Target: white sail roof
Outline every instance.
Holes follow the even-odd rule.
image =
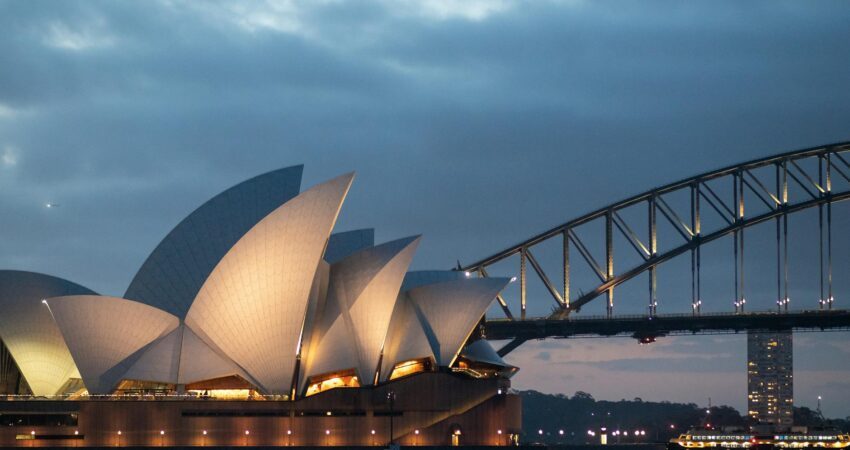
[[[171,332],[146,346],[138,358],[120,378],[124,379],[176,384],[179,369],[184,327],[179,326]]]
[[[330,317],[323,317],[323,326],[329,326],[327,335],[322,338],[315,349],[311,349],[312,356],[307,373],[308,377],[328,372],[331,365],[339,365],[340,359],[351,360],[363,385],[373,384],[395,302],[405,273],[412,259],[419,242],[419,237],[408,237],[361,250],[348,256],[331,267],[327,301],[334,305],[333,310],[340,310],[332,322],[328,321]],[[354,357],[352,361],[350,350],[354,351]],[[347,369],[341,366],[336,369]]]
[[[304,376],[299,384],[299,390],[303,391],[308,381],[313,377],[337,371],[358,368],[358,354],[356,345],[342,315],[337,313],[336,318],[322,334],[321,338],[317,339],[318,345],[311,350],[308,358],[301,360],[304,364]]]
[[[469,278],[466,273],[461,271],[431,270],[423,270],[421,271],[413,271],[406,273],[401,289],[403,291],[407,291],[415,288],[421,286],[429,285],[448,281],[459,280]]]
[[[433,358],[433,352],[431,344],[418,318],[417,318],[409,297],[406,293],[401,293],[395,304],[384,349],[381,376],[381,380],[387,380],[396,365],[403,362],[425,358]]]
[[[247,232],[220,261],[200,290],[186,317],[186,323],[205,341],[221,350],[255,379],[266,392],[281,394],[289,393],[295,368],[295,362],[315,273],[323,256],[328,239],[354,175],[346,174],[305,191],[272,212]]]
[[[497,366],[508,367],[514,367],[507,364],[486,339],[478,339],[466,346],[461,352],[461,356],[472,361],[480,362]]]
[[[96,295],[93,291],[66,280],[47,275],[31,272],[8,270],[1,270],[0,275],[0,338],[5,343],[33,394],[39,396],[47,396],[56,394],[69,378],[79,378],[79,373],[60,331],[42,300],[50,297],[81,294]]]
[[[360,250],[374,246],[374,229],[361,229],[335,233],[330,236],[324,258],[327,262],[332,264]]]
[[[299,193],[303,167],[299,165],[268,172],[240,183],[217,195],[199,207],[179,223],[159,244],[143,264],[128,287],[124,297],[154,306],[184,318],[201,287],[221,259],[242,236],[264,217]]]
[[[464,278],[457,279],[418,286],[408,291],[417,316],[431,342],[436,362],[441,366],[451,366],[464,343],[496,296],[511,281],[506,278]]]
[[[179,371],[177,384],[186,384],[234,375],[238,375],[251,383],[256,383],[248,374],[229,358],[212,348],[200,338],[189,328],[184,326],[183,331]]]
[[[180,321],[175,316],[151,306],[137,302],[119,298],[100,296],[81,295],[50,298],[47,302],[59,327],[89,392],[93,394],[109,394],[126,373],[151,345],[177,328]]]

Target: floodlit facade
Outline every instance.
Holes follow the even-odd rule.
[[[2,306],[0,317],[0,339],[19,368],[30,391],[37,396],[48,396],[64,393],[63,388],[73,387],[71,380],[81,378],[59,328],[52,317],[49,309],[42,303],[42,299],[68,295],[96,295],[93,291],[69,281],[54,277],[37,273],[11,270],[1,270],[0,275],[0,302]]]
[[[477,324],[509,279],[473,277],[458,271],[408,271],[421,238],[414,236],[375,245],[374,229],[332,232],[355,175],[344,174],[300,193],[301,165],[262,174],[219,194],[186,217],[159,244],[134,277],[123,298],[103,296],[68,281],[29,272],[0,271],[0,307],[0,336],[22,379],[6,402],[16,401],[14,420],[0,414],[10,427],[0,428],[0,445],[167,445],[296,445],[383,445],[392,440],[422,444],[466,443],[508,444],[520,428],[518,399],[507,393],[510,377],[517,369],[504,362],[486,341],[474,338]],[[289,431],[287,444],[267,430],[261,436],[245,428],[240,444],[225,436],[198,438],[198,427],[213,420],[219,430],[243,427],[269,428],[268,418]],[[33,396],[61,398],[56,414],[35,413],[45,409]],[[399,432],[389,436],[382,418],[397,418]],[[150,419],[151,401],[162,414],[169,422]],[[399,400],[395,411],[386,399],[390,393]],[[22,434],[20,426],[34,428]]]

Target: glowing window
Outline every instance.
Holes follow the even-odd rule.
[[[392,380],[418,373],[427,371],[431,369],[431,360],[427,358],[422,359],[406,361],[396,364],[391,373],[389,379]]]
[[[354,369],[349,369],[344,371],[325,374],[311,377],[308,383],[308,387],[306,392],[306,396],[314,395],[335,388],[352,388],[360,386],[359,380],[355,373]]]

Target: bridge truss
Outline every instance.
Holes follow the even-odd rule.
[[[657,268],[680,255],[690,254],[691,309],[694,317],[701,315],[701,250],[705,244],[730,235],[734,243],[734,299],[731,305],[735,314],[745,313],[745,234],[752,226],[775,221],[776,281],[776,312],[788,312],[790,301],[788,290],[788,216],[812,208],[818,209],[820,291],[817,309],[833,310],[833,204],[850,198],[850,142],[794,151],[723,168],[656,188],[581,216],[476,262],[458,268],[481,276],[489,276],[488,269],[495,264],[518,257],[519,311],[514,311],[504,296],[496,298],[506,318],[497,322],[510,322],[563,320],[597,298],[605,298],[607,318],[614,316],[615,288],[627,281],[648,272],[648,288],[647,317],[657,316]],[[547,317],[527,317],[529,266],[554,302],[553,312]],[[571,261],[577,260],[589,267],[598,280],[591,290],[577,294],[571,301]],[[561,259],[557,276],[551,276],[535,255],[536,248],[554,242],[560,247]],[[596,248],[579,236],[578,228],[593,222],[604,222],[603,249]],[[659,226],[663,221],[675,230],[677,244],[663,250],[659,249]],[[634,252],[639,256],[637,264],[615,267],[615,252]],[[646,233],[641,237],[633,218],[635,210],[642,210]],[[706,226],[706,212],[714,217],[714,226]],[[605,255],[602,264],[593,257],[595,253]],[[618,241],[625,242],[626,249],[615,248]],[[563,280],[557,287],[552,279]],[[615,232],[625,238],[615,240]]]

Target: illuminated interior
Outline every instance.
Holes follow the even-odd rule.
[[[464,373],[474,378],[489,378],[498,377],[509,378],[515,374],[518,369],[512,366],[503,366],[470,360],[460,357],[452,371]]]
[[[421,358],[423,359],[409,360],[396,364],[389,377],[389,380],[392,380],[415,374],[432,370],[433,364],[431,358]]]
[[[145,396],[154,395],[166,395],[174,393],[176,387],[174,384],[162,383],[149,381],[124,379],[119,382],[116,388],[113,392],[113,395]]]
[[[257,400],[265,398],[257,392],[257,388],[243,378],[237,375],[218,378],[191,383],[186,385],[186,393],[192,395],[202,398],[209,398],[223,400]]]
[[[354,369],[350,369],[343,371],[339,371],[311,377],[308,383],[308,387],[306,392],[306,396],[314,395],[331,389],[340,388],[349,388],[360,387],[360,383]]]

